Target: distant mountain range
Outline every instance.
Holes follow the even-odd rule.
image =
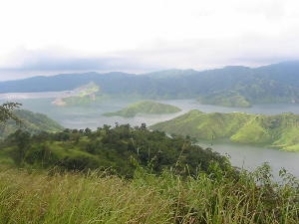
[[[253,104],[274,103],[299,103],[299,61],[292,61],[255,68],[244,67],[240,66],[230,66],[220,69],[216,69],[203,71],[187,70],[170,70],[139,75],[116,72],[101,74],[93,72],[80,74],[64,74],[46,77],[40,76],[20,80],[0,82],[0,93],[17,92],[31,92],[62,91],[74,89],[92,82],[99,86],[100,91],[97,93],[117,97],[121,96],[124,97],[137,96],[141,98],[154,99],[180,99],[187,98],[198,99],[201,103],[238,107],[247,107]]]

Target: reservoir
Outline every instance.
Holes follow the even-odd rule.
[[[209,145],[205,143],[200,143],[199,141],[199,145],[205,147],[211,147],[215,151],[220,153],[220,154],[228,156],[232,164],[237,167],[252,171],[264,163],[268,163],[271,167],[273,176],[277,179],[280,169],[285,168],[289,172],[298,178],[299,178],[299,163],[298,165],[299,157],[299,152],[287,152],[275,149],[257,147],[244,145],[225,143],[214,143],[213,145]]]

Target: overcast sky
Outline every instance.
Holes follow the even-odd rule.
[[[191,68],[199,70],[234,65],[257,66],[289,60],[297,60],[299,53],[299,0],[293,0],[79,0],[0,0],[0,80],[29,76],[33,71],[38,71],[40,75],[61,71],[128,71],[137,73],[172,68],[182,69]],[[8,75],[8,70],[13,70],[15,77]]]

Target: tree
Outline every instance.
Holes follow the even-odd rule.
[[[12,155],[14,160],[17,165],[23,165],[25,159],[26,153],[28,150],[30,146],[31,142],[31,138],[30,133],[26,131],[21,131],[23,130],[19,129],[11,136],[12,140],[16,145],[16,148],[12,151]]]
[[[20,103],[14,102],[9,102],[2,104],[0,107],[0,124],[2,124],[11,119],[15,121],[16,123],[20,124],[21,122],[21,121],[13,112],[13,110],[18,108],[22,105]]]

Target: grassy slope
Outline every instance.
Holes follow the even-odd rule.
[[[134,179],[130,181],[98,172],[93,172],[88,174],[72,173],[59,174],[52,171],[47,172],[11,170],[0,170],[0,217],[1,223],[47,223],[51,224],[66,223],[105,223],[109,224],[138,223],[152,224],[161,223],[204,224],[213,223],[217,224],[228,223],[287,223],[294,224],[298,222],[298,205],[296,201],[298,197],[298,191],[293,187],[297,183],[291,178],[286,178],[286,182],[278,185],[268,179],[268,167],[261,167],[257,172],[250,174],[243,172],[239,179],[231,179],[215,169],[213,175],[202,174],[196,178],[182,178],[166,170],[161,176],[149,174],[143,170],[137,170]],[[259,186],[256,185],[255,180],[259,180]]]
[[[299,124],[299,116],[292,114],[284,114],[272,116],[260,115],[251,115],[243,113],[232,113],[228,114],[220,113],[216,113],[206,114],[195,110],[170,121],[162,122],[152,126],[152,129],[164,131],[170,133],[187,135],[205,140],[224,139],[222,138],[229,139],[233,142],[248,144],[254,144],[274,147],[290,151],[299,151],[299,129],[297,125]]]
[[[116,112],[114,112],[106,113],[105,116],[116,116],[129,117],[133,117],[140,113],[145,114],[164,114],[175,113],[181,111],[179,108],[174,106],[160,103],[152,101],[142,101],[134,104],[128,106],[128,107]]]
[[[226,138],[230,136],[238,130],[241,125],[245,124],[246,120],[249,115],[241,114],[228,114],[216,113],[206,114],[197,110],[193,110],[183,115],[170,121],[165,121],[152,126],[151,128],[171,133],[189,135],[196,138],[208,140],[220,138]]]
[[[233,142],[249,144],[267,144],[271,142],[271,137],[267,130],[265,128],[261,127],[260,123],[254,118],[252,118],[247,122],[233,135],[230,138]]]

